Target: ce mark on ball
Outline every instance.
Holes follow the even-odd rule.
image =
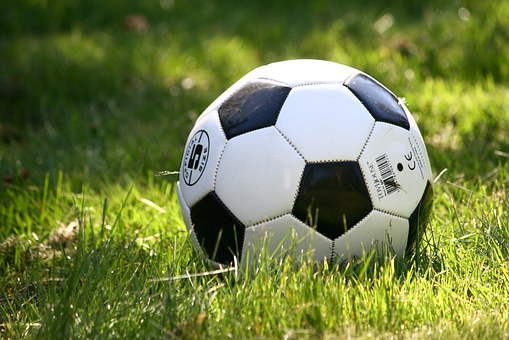
[[[415,170],[417,164],[413,156],[413,152],[412,151],[407,154],[404,155],[404,157],[406,161],[408,169],[413,171],[414,170]],[[397,166],[398,171],[402,172],[404,169],[404,167],[402,163],[398,163]]]
[[[405,159],[406,159],[408,168],[411,170],[415,170],[416,166],[416,162],[413,158],[413,153],[411,152],[407,153],[409,154],[404,155]]]

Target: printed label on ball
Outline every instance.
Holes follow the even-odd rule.
[[[366,162],[372,178],[378,199],[379,200],[396,192],[400,190],[400,186],[397,181],[395,173],[392,165],[386,153],[384,153],[376,158],[374,163],[372,162]]]
[[[207,132],[203,130],[200,130],[194,134],[189,143],[184,156],[182,167],[183,179],[187,185],[192,186],[198,182],[204,172],[208,159],[209,154],[210,142]]]
[[[421,180],[425,178],[424,174],[424,170],[426,166],[424,161],[425,157],[419,145],[415,136],[411,135],[408,139],[411,149],[409,153],[404,156],[407,162],[407,167],[411,170],[419,169],[421,177]]]

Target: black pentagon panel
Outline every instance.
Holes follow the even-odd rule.
[[[351,91],[368,110],[376,121],[378,121],[393,124],[409,130],[410,128],[409,122],[405,112],[398,100],[394,95],[369,76],[364,74],[357,74],[346,81],[344,85],[351,90]]]
[[[220,121],[227,138],[229,139],[247,132],[274,125],[276,122],[281,109],[291,89],[285,86],[259,81],[254,81],[247,84],[234,94],[220,106],[218,110]]]
[[[415,251],[417,240],[421,237],[425,230],[430,218],[433,202],[433,189],[432,185],[428,180],[425,190],[421,199],[416,209],[411,215],[409,219],[409,231],[406,250],[407,254],[411,254]]]
[[[226,264],[233,262],[234,256],[240,258],[241,251],[245,230],[245,226],[232,215],[226,208],[215,193],[210,193],[194,205],[191,209],[191,220],[198,240],[204,252],[208,258],[219,263]]]
[[[312,163],[306,165],[300,185],[298,195],[292,211],[293,215],[305,223],[317,229],[323,235],[331,239],[335,239],[350,229],[367,215],[372,209],[372,204],[358,163],[353,161],[345,162]]]

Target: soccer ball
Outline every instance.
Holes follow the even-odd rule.
[[[228,265],[236,259],[243,263],[255,261],[262,245],[272,257],[281,258],[292,251],[297,260],[305,254],[315,261],[343,261],[361,257],[372,249],[401,256],[412,252],[427,223],[433,196],[431,169],[425,145],[417,125],[405,105],[385,87],[366,74],[353,68],[327,61],[311,60],[292,60],[270,64],[253,70],[234,84],[211,104],[196,121],[185,146],[177,188],[180,207],[193,244],[202,257],[215,266]]]

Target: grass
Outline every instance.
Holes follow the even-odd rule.
[[[0,7],[0,251],[0,335],[5,338],[133,338],[137,337],[206,338],[365,338],[420,337],[443,338],[509,338],[509,193],[509,116],[507,112],[509,68],[506,57],[509,53],[509,4],[502,1],[393,1],[390,5],[369,1],[359,4],[318,1],[296,3],[260,1],[241,6],[232,1],[73,1],[6,1]],[[177,171],[187,134],[199,113],[224,89],[252,68],[269,62],[292,58],[321,58],[347,64],[366,71],[406,99],[424,135],[435,174],[445,171],[436,181],[434,215],[415,259],[367,260],[345,268],[304,266],[295,270],[289,262],[275,269],[263,265],[253,277],[240,277],[231,272],[211,275],[198,259],[189,242],[176,200],[174,175],[156,176],[161,171]]]

